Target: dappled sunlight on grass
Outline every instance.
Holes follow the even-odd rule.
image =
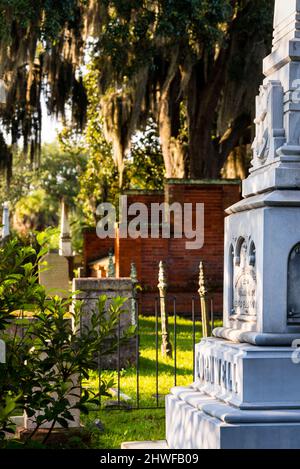
[[[140,320],[140,345],[139,374],[140,406],[156,406],[156,398],[151,396],[156,395],[156,352],[155,329],[155,317],[144,318],[143,316]],[[187,385],[193,381],[193,338],[192,322],[182,318],[177,318],[177,385]],[[162,357],[160,348],[161,346],[160,334],[158,344],[158,392],[160,396],[168,393],[171,387],[175,385],[175,363],[174,358],[175,354],[174,345],[175,340],[174,333],[174,318],[169,318],[170,339],[173,347],[173,359]],[[137,394],[137,378],[136,367],[132,367],[121,371],[120,390],[131,398],[133,406],[135,405]],[[200,341],[202,333],[200,321],[195,324],[196,338],[196,343]],[[91,378],[90,385],[97,387],[97,374],[95,373]],[[107,373],[104,371],[101,376],[106,377]],[[116,383],[117,381],[117,373],[114,373]],[[160,321],[157,329],[160,331]]]
[[[147,410],[104,410],[92,412],[85,418],[88,422],[99,418],[105,427],[104,433],[99,434],[95,440],[94,446],[100,448],[119,448],[123,441],[128,441],[154,439],[165,439],[164,406],[164,397],[175,384],[174,373],[174,350],[172,359],[162,357],[161,350],[161,339],[159,333],[158,350],[158,383],[159,405],[162,409],[153,409],[157,405],[156,396],[156,356],[155,317],[140,317],[140,332],[139,386],[140,394],[140,407],[153,407]],[[193,328],[192,321],[177,317],[177,385],[189,385],[193,380]],[[135,366],[121,371],[120,386],[120,391],[130,397],[129,405],[135,408],[137,395],[137,375]],[[196,343],[200,341],[202,336],[201,322],[196,322],[195,329],[195,338]],[[170,339],[174,349],[174,318],[172,316],[169,320]],[[98,373],[93,373],[88,384],[97,391],[98,381]],[[117,372],[102,371],[102,377],[107,378],[114,376],[116,388],[117,384]],[[160,334],[160,320],[157,328]],[[107,398],[102,398],[103,404]]]

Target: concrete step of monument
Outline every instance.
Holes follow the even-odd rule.
[[[191,406],[199,410],[199,406],[200,406],[214,402],[218,403],[217,402],[219,401],[216,401],[211,397],[191,387],[173,387],[171,390],[171,394],[183,401],[184,401]]]
[[[166,432],[169,449],[254,449],[300,449],[300,410],[288,410],[268,411],[262,410],[244,411],[233,407],[227,404],[214,401],[203,405],[198,409],[174,395],[170,394],[166,400]]]
[[[287,423],[289,424],[294,423],[300,423],[300,409],[270,410],[241,410],[225,404],[214,401],[213,403],[204,405],[202,404],[199,405],[199,410],[209,416],[216,418],[222,422],[229,424],[271,424],[278,423],[276,424]]]
[[[163,450],[168,449],[168,446],[166,440],[159,440],[157,441],[143,441],[137,442],[139,441],[133,442],[126,442],[122,443],[121,448],[121,449],[126,450],[143,450],[147,449],[154,450]]]
[[[241,423],[300,423],[300,409],[281,409],[259,410],[258,409],[248,410],[238,408],[198,391],[190,387],[175,387],[171,389],[171,394],[177,399],[207,415],[216,418],[222,422],[230,424]]]

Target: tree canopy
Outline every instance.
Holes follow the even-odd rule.
[[[106,139],[112,146],[114,160],[122,179],[124,159],[130,150],[133,135],[137,129],[144,129],[150,118],[157,122],[167,177],[217,177],[227,157],[236,146],[250,142],[251,118],[253,114],[254,98],[261,79],[261,61],[271,46],[273,0],[130,0],[37,0],[0,0],[0,51],[1,75],[9,86],[8,103],[2,111],[4,121],[12,136],[13,145],[21,135],[24,139],[24,153],[30,155],[31,160],[39,157],[41,110],[41,92],[45,91],[49,113],[64,115],[67,104],[71,105],[74,120],[81,128],[85,123],[88,100],[81,65],[88,54],[94,70],[98,72],[97,89]],[[9,153],[1,152],[2,164],[7,167],[10,163]]]
[[[7,102],[2,111],[2,117],[6,130],[11,136],[11,140],[13,147],[22,136],[24,144],[24,155],[29,157],[32,164],[36,158],[38,164],[40,156],[41,132],[41,120],[42,116],[41,101],[43,91],[47,103],[48,111],[53,114],[64,114],[66,105],[71,99],[74,118],[82,125],[87,104],[81,75],[75,75],[83,53],[83,13],[84,3],[76,0],[2,0],[0,4],[0,76],[5,82],[7,86]],[[11,166],[11,159],[9,153],[1,152],[1,162],[4,167]]]

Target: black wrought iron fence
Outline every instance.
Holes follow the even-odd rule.
[[[136,348],[128,366],[124,368],[122,353],[123,347],[121,338],[122,334],[120,321],[117,332],[116,366],[114,371],[116,388],[113,388],[113,400],[100,397],[99,404],[103,409],[118,410],[124,407],[128,410],[149,409],[158,409],[164,407],[164,397],[167,392],[165,384],[161,390],[162,368],[167,368],[167,374],[168,390],[173,386],[180,385],[180,376],[182,379],[182,371],[180,363],[180,356],[188,350],[181,350],[182,343],[185,343],[189,351],[191,358],[184,366],[185,377],[189,376],[189,383],[193,380],[196,365],[195,346],[202,336],[202,328],[199,298],[192,296],[190,300],[190,311],[183,315],[177,313],[177,298],[168,295],[167,301],[168,305],[169,329],[172,345],[172,359],[163,360],[160,348],[162,342],[161,319],[161,298],[157,297],[154,301],[152,316],[143,316],[143,305],[139,298],[135,298],[135,310],[136,332],[131,344]],[[214,297],[209,298],[211,330],[215,326]],[[98,373],[99,391],[101,384],[101,378],[110,372],[104,369],[99,357],[98,364]],[[146,330],[142,325],[148,321],[154,326],[153,331]],[[147,352],[147,347],[153,352],[150,359],[142,356],[142,352]],[[145,373],[149,374],[146,384],[141,382],[145,379]],[[187,338],[181,338],[182,330],[186,332]],[[126,383],[129,379],[131,384],[129,392]],[[145,335],[149,343],[145,344]],[[185,326],[180,325],[184,322]]]

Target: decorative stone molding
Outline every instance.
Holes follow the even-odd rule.
[[[277,151],[285,142],[285,130],[283,124],[283,100],[284,96],[283,92],[283,88],[280,81],[269,81],[268,83],[260,87],[260,93],[256,100],[256,117],[255,121],[256,127],[256,136],[252,146],[253,150],[253,159],[252,163],[254,169],[265,164],[272,163],[277,157]]]

